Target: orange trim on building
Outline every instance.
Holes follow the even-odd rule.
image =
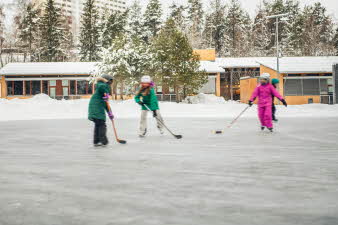
[[[203,61],[215,61],[216,59],[216,50],[214,49],[195,49],[193,50],[196,55],[198,55],[200,60]]]

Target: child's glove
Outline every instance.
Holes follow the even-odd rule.
[[[254,104],[253,103],[250,99],[248,103],[250,107]]]
[[[110,95],[109,94],[105,94],[105,96],[103,98],[104,101],[108,102],[110,97]]]
[[[114,118],[114,116],[112,112],[110,112],[112,111],[108,112],[108,116],[112,121]]]
[[[138,102],[139,105],[144,106],[146,104],[141,101]]]
[[[153,117],[157,118],[155,117],[157,117],[157,113],[155,109],[153,112],[152,110],[153,114]]]
[[[288,106],[286,101],[285,100],[284,98],[282,101],[281,99],[281,101],[286,108]]]

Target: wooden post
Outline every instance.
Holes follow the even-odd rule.
[[[220,73],[217,73],[216,76],[216,96],[220,97],[221,95],[221,82]]]

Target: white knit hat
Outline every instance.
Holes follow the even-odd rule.
[[[270,78],[270,74],[268,73],[264,73],[260,75],[260,79],[264,79],[269,80]]]
[[[143,76],[141,79],[141,83],[151,83],[152,82],[151,77],[146,75],[147,76]]]

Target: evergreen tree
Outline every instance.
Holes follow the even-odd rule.
[[[224,56],[225,54],[224,44],[225,40],[225,26],[226,20],[225,22],[226,9],[225,4],[221,1],[223,0],[212,0],[214,1],[210,2],[211,8],[211,13],[206,16],[206,21],[204,30],[203,34],[204,44],[207,48],[215,48],[218,56]]]
[[[251,28],[252,24],[248,13],[243,10],[238,0],[231,0],[227,16],[226,17],[226,42],[228,54],[234,57],[245,56],[249,56],[252,49],[252,42],[250,34],[251,32]]]
[[[272,34],[270,32],[268,28],[268,21],[266,13],[266,10],[260,6],[258,10],[258,12],[254,20],[253,31],[253,41],[254,55],[257,56],[267,56],[269,51],[268,46],[270,46],[271,38]]]
[[[130,6],[128,17],[128,30],[131,36],[136,38],[140,38],[141,39],[146,40],[146,36],[145,31],[143,25],[144,24],[143,20],[142,9],[140,4],[138,0],[135,0],[131,7]]]
[[[128,12],[126,10],[125,12],[113,11],[105,20],[103,23],[101,38],[102,47],[104,48],[108,48],[111,46],[114,39],[119,36],[126,31],[127,20],[127,16]]]
[[[121,33],[117,38],[112,41],[112,46],[103,50],[102,55],[102,59],[103,61],[101,65],[100,63],[98,76],[101,74],[109,74],[114,76],[114,82],[116,86],[118,83],[121,89],[121,93],[124,93],[124,87],[130,87],[136,84],[140,79],[148,70],[150,59],[149,49],[143,40],[136,37],[131,37],[125,34],[126,33]],[[132,90],[127,90],[127,94],[132,94]]]
[[[83,13],[81,20],[80,42],[80,51],[81,61],[99,61],[100,41],[100,34],[99,17],[98,12],[95,6],[95,0],[87,0],[85,3]]]
[[[320,55],[335,55],[335,50],[333,42],[334,34],[333,23],[331,17],[327,15],[326,8],[324,7],[318,2],[311,6],[305,7],[304,12],[304,22],[305,26],[304,31],[302,36],[304,44],[303,53],[305,55],[317,56]]]
[[[188,0],[188,16],[187,16],[189,20],[188,35],[191,44],[192,44],[193,48],[200,48],[202,44],[202,37],[203,27],[204,15],[203,6],[201,0]]]
[[[146,34],[146,40],[148,43],[155,37],[161,28],[162,20],[162,12],[161,5],[159,1],[160,0],[150,0],[147,6],[144,16],[144,27]]]
[[[180,101],[182,96],[185,97],[190,94],[196,93],[201,86],[207,81],[207,76],[204,72],[200,72],[200,66],[199,57],[195,55],[187,37],[177,29],[173,20],[169,19],[166,23],[153,43],[152,48],[153,55],[152,70],[159,82],[162,82],[162,85],[169,87],[174,87],[177,97],[177,101]]]
[[[170,13],[169,18],[173,20],[174,21],[176,26],[180,31],[184,33],[187,32],[187,19],[185,13],[186,9],[187,8],[182,5],[178,6],[174,1],[173,3],[170,7]]]
[[[35,51],[37,47],[38,35],[39,35],[38,26],[40,23],[40,11],[39,9],[35,9],[35,7],[33,3],[29,3],[26,8],[24,13],[23,18],[19,25],[19,37],[21,45],[21,47],[25,49],[25,52],[29,52],[28,53],[30,60],[30,61],[34,61],[33,52],[34,51]]]
[[[63,35],[61,17],[62,19],[60,8],[56,7],[54,0],[48,0],[45,5],[42,17],[40,26],[41,32],[40,61],[46,61],[50,62],[55,61],[59,61],[63,59],[63,52],[61,48],[61,43],[64,39]]]
[[[338,56],[338,29],[337,27],[333,41],[333,43],[335,47],[336,52],[336,56]]]

